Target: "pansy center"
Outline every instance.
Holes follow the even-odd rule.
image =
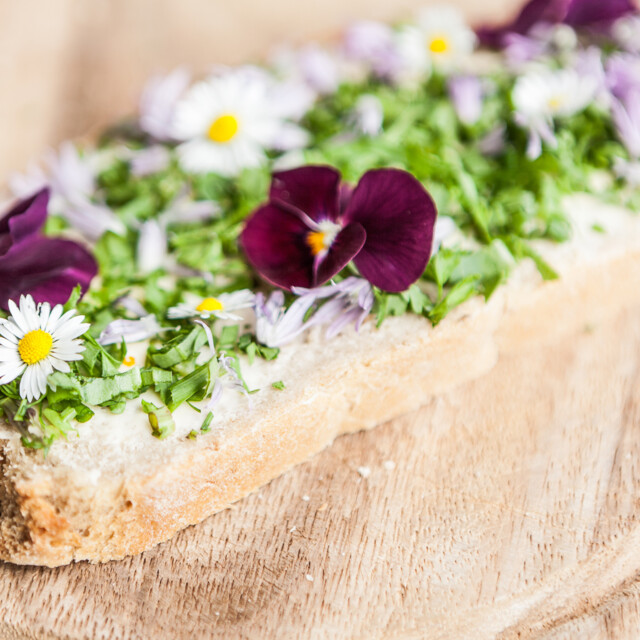
[[[224,306],[221,301],[214,297],[210,297],[203,299],[201,303],[195,309],[200,312],[210,312],[219,311],[223,310]]]
[[[341,229],[340,225],[329,220],[325,220],[318,223],[318,229],[309,232],[306,236],[306,243],[310,248],[313,255],[316,256],[327,251],[333,243],[336,237]]]
[[[51,351],[53,343],[53,339],[50,333],[39,329],[26,333],[18,343],[18,351],[22,361],[28,365],[34,365],[47,357]]]
[[[431,38],[428,44],[429,49],[432,53],[439,54],[445,53],[449,50],[450,46],[447,38],[443,36],[437,36],[432,38]]]
[[[238,119],[233,114],[224,114],[215,119],[210,126],[208,130],[208,136],[213,142],[220,143],[228,143],[234,138],[238,131],[239,127]]]

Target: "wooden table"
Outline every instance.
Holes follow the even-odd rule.
[[[570,338],[500,362],[490,374],[431,401],[423,409],[371,431],[341,438],[329,449],[239,503],[141,556],[99,566],[83,563],[54,570],[0,565],[0,638],[253,638],[266,639],[331,638],[542,638],[549,640],[640,637],[640,308]]]

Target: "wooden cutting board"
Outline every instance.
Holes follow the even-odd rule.
[[[83,563],[53,570],[0,564],[0,638],[185,638],[331,639],[348,638],[542,638],[550,640],[577,638],[636,639],[640,630],[640,308],[572,337],[500,362],[490,374],[431,401],[421,410],[365,433],[342,437],[329,449],[244,500],[141,556],[98,566]]]

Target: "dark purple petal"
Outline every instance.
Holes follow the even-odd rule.
[[[35,235],[21,244],[13,247],[0,258],[0,307],[7,309],[9,299],[18,300],[20,295],[31,294],[36,302],[46,302],[57,304],[66,302],[75,287],[81,285],[83,293],[87,290],[92,279],[98,271],[97,263],[91,254],[78,243],[61,239],[52,239]]]
[[[374,285],[386,291],[397,292],[404,290],[422,275],[429,259],[432,245],[434,226],[437,214],[435,204],[420,182],[407,172],[395,169],[379,169],[366,172],[358,184],[343,218],[345,223],[359,222],[366,232],[366,242],[353,261],[364,278]]]
[[[591,26],[611,22],[627,14],[632,13],[636,10],[634,3],[630,0],[573,0],[570,4],[564,22],[573,26]]]
[[[530,0],[511,23],[498,27],[483,27],[477,30],[477,34],[482,44],[492,47],[499,48],[505,45],[504,38],[508,33],[527,34],[532,27],[539,23],[548,23],[552,24],[565,23],[575,27],[598,26],[612,21],[628,13],[632,13],[636,10],[632,0]]]
[[[329,280],[340,271],[358,254],[365,243],[366,237],[366,232],[360,223],[351,223],[342,229],[335,238],[327,254],[319,263],[315,280],[314,286],[321,285]]]
[[[49,189],[43,189],[34,195],[15,204],[9,212],[0,219],[0,256],[2,256],[12,247],[33,235],[39,233],[46,220],[49,197]]]
[[[249,219],[241,235],[240,242],[248,260],[263,278],[274,285],[287,289],[293,286],[310,287],[313,282],[313,268],[314,258],[305,240],[310,229],[299,217],[270,202],[258,209]]]
[[[271,184],[270,195],[270,201],[290,205],[291,209],[301,212],[316,222],[327,219],[335,221],[339,213],[338,197],[340,180],[340,173],[331,167],[321,166],[305,166],[299,168],[275,173]]]

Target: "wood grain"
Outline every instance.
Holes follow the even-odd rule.
[[[340,438],[332,447],[234,506],[141,556],[96,567],[83,563],[53,570],[0,564],[0,636],[4,638],[437,638],[543,638],[547,640],[578,638],[637,639],[640,622],[640,472],[640,308],[570,338],[499,362],[491,373],[431,401],[420,411],[367,432]]]

